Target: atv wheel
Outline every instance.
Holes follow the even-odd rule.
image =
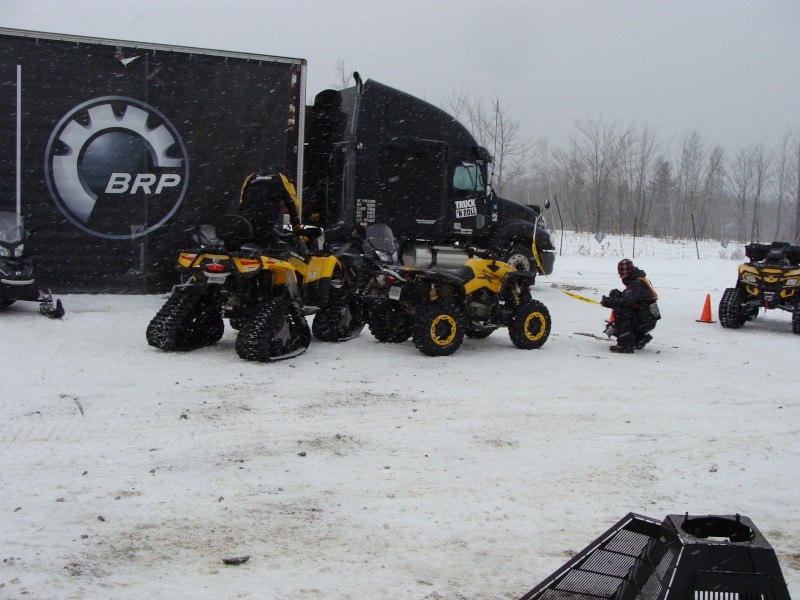
[[[270,300],[260,305],[253,311],[250,318],[237,335],[235,346],[238,356],[246,360],[269,362],[291,358],[304,352],[310,344],[311,335],[308,324],[299,307],[287,297]]]
[[[792,319],[792,333],[800,335],[800,304],[796,304],[794,307]]]
[[[724,293],[720,302],[718,312],[721,326],[727,328],[741,328],[746,321],[746,317],[743,313],[742,306],[742,291],[738,288],[727,288]]]
[[[545,305],[540,301],[531,299],[517,306],[514,310],[509,321],[508,328],[510,338],[515,347],[522,349],[536,349],[541,347],[548,339],[551,328],[551,317]]]
[[[0,310],[4,310],[5,309],[13,304],[14,304],[15,300],[13,299],[0,298]]]
[[[312,332],[315,338],[327,342],[340,342],[352,339],[359,335],[365,324],[365,308],[362,300],[352,295],[336,293],[332,298],[328,305],[321,309],[314,317],[312,324]]]
[[[206,288],[196,286],[176,287],[166,302],[149,324],[145,334],[149,345],[168,351],[187,351],[213,344],[220,340],[224,331],[224,324],[221,311],[221,300],[217,300]]]
[[[518,271],[527,271],[536,273],[538,272],[538,268],[534,259],[531,249],[518,244],[513,246],[512,250],[503,259],[503,261],[512,266]]]
[[[369,319],[369,328],[371,333],[380,343],[403,343],[411,337],[411,328],[410,315],[407,308],[399,302],[392,300],[380,302],[373,307]]]
[[[429,356],[446,356],[455,352],[463,342],[466,328],[466,320],[461,311],[451,304],[446,302],[434,302],[424,306],[417,311],[412,324],[412,333],[414,344],[419,351]]]

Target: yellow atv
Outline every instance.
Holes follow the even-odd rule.
[[[445,356],[457,351],[465,337],[485,338],[500,327],[507,327],[511,341],[518,349],[539,349],[547,340],[551,327],[551,317],[545,305],[531,297],[530,287],[534,282],[535,274],[528,271],[518,271],[511,265],[501,261],[490,251],[480,252],[472,248],[469,258],[463,266],[455,269],[405,269],[400,272],[402,280],[394,280],[387,288],[385,299],[373,309],[370,318],[370,329],[379,341],[402,342],[411,337],[417,349],[428,356]]]
[[[179,252],[177,268],[182,272],[182,284],[174,287],[168,300],[148,325],[146,335],[149,345],[165,350],[186,351],[213,344],[223,336],[224,318],[228,318],[231,326],[239,331],[235,345],[237,354],[243,359],[269,362],[293,357],[305,351],[309,345],[311,334],[305,315],[318,307],[330,305],[335,283],[343,278],[343,268],[338,259],[329,253],[315,254],[302,251],[289,245],[283,248],[265,250],[247,243],[252,237],[252,224],[238,215],[222,215],[215,225],[218,238],[205,247]],[[310,238],[320,235],[319,228],[308,228],[302,233]],[[284,234],[284,238],[291,238],[293,234]]]
[[[748,262],[739,265],[737,286],[725,290],[719,305],[719,318],[722,326],[728,328],[741,328],[747,321],[756,319],[760,308],[769,309],[780,309],[792,313],[792,332],[800,335],[800,246],[794,246],[784,242],[774,242],[770,244],[751,243],[744,247]]]

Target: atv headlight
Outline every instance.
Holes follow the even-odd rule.
[[[796,278],[791,278],[793,279],[789,279],[784,283],[788,286],[796,286],[800,280],[800,279]]]
[[[11,255],[10,251],[7,248],[0,246],[0,257],[10,257]]]
[[[24,244],[21,244],[15,248],[14,251],[14,256],[17,257],[22,257],[24,253]]]
[[[754,275],[750,274],[744,274],[743,277],[744,281],[748,282],[749,283],[757,283],[757,279]]]

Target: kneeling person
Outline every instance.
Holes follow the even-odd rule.
[[[648,280],[644,271],[634,266],[631,260],[623,259],[618,264],[618,273],[625,287],[623,291],[615,289],[601,299],[601,305],[613,309],[613,330],[618,344],[610,348],[611,352],[626,353],[633,353],[635,349],[642,349],[652,338],[649,332],[653,330],[661,317],[656,302],[659,297]]]

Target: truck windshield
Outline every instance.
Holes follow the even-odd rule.
[[[453,181],[453,187],[459,190],[474,192],[475,191],[483,191],[485,188],[480,170],[477,164],[469,163],[463,163],[456,165],[454,170]]]

